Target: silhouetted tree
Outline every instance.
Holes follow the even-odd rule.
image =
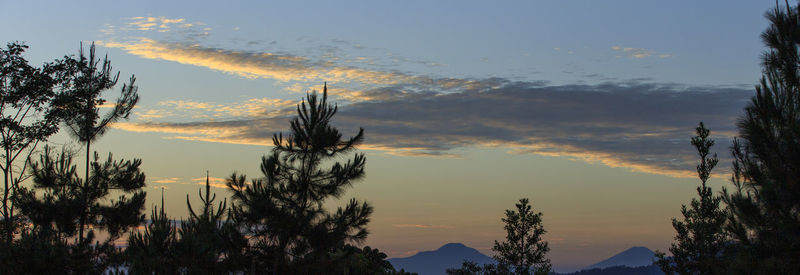
[[[12,245],[8,247],[8,252],[4,251],[0,252],[8,254],[1,255],[3,263],[0,267],[0,274],[62,274],[68,271],[73,271],[78,270],[77,266],[85,266],[89,264],[85,258],[77,257],[72,253],[74,248],[63,239],[57,237],[54,231],[40,228],[34,230],[23,227]],[[78,260],[85,260],[79,264]]]
[[[451,275],[502,275],[513,274],[508,265],[486,264],[482,266],[475,262],[471,261],[463,261],[461,268],[450,268],[446,270],[446,274]]]
[[[88,213],[88,223],[92,228],[83,239],[76,239],[70,246],[70,255],[75,263],[89,263],[69,270],[79,273],[94,273],[102,270],[111,262],[107,261],[116,253],[113,243],[122,233],[132,226],[139,224],[144,218],[141,214],[145,194],[140,190],[144,180],[144,175],[139,169],[140,161],[115,161],[110,157],[102,163],[96,160],[91,163],[93,180],[90,189],[86,189],[82,179],[77,177],[76,166],[72,164],[72,156],[63,150],[60,154],[52,154],[50,147],[46,147],[38,162],[31,163],[31,173],[34,189],[20,188],[16,203],[33,225],[32,231],[54,232],[56,241],[74,237],[78,231],[81,214]],[[124,192],[135,192],[133,198],[128,199],[122,194],[117,201],[111,200],[109,204],[103,204],[112,189]],[[94,230],[105,230],[110,238],[96,243]]]
[[[29,65],[27,60],[22,56],[28,46],[18,43],[9,43],[5,49],[0,49],[0,143],[2,147],[0,167],[4,177],[4,183],[2,191],[2,212],[3,222],[0,227],[5,244],[11,244],[17,225],[20,221],[15,214],[15,208],[12,202],[20,183],[28,177],[26,171],[29,158],[39,143],[45,140],[58,130],[59,119],[51,111],[51,102],[55,94],[54,88],[59,84],[59,73],[63,72],[63,66],[57,62],[44,64],[43,68],[37,68]]]
[[[469,261],[465,260],[460,268],[449,268],[445,271],[447,275],[468,275],[483,274],[487,274],[483,271],[487,268],[481,266],[477,263],[473,261]]]
[[[330,256],[331,264],[325,267],[325,270],[319,270],[323,273],[346,274],[394,274],[395,270],[389,261],[386,260],[387,255],[374,248],[367,246],[363,248],[359,248],[348,244],[335,250]]]
[[[329,166],[324,166],[342,155],[355,150],[355,146],[363,141],[363,128],[355,136],[345,140],[337,129],[329,125],[338,108],[327,103],[327,87],[324,87],[321,97],[316,92],[307,96],[307,100],[297,106],[298,116],[291,121],[291,134],[285,139],[282,134],[274,134],[272,154],[262,158],[261,169],[265,178],[254,180],[248,184],[245,176],[233,174],[227,184],[233,194],[232,216],[242,225],[255,244],[251,252],[260,259],[257,264],[259,268],[271,270],[272,274],[285,273],[308,273],[312,263],[324,262],[334,249],[342,246],[348,241],[363,241],[368,233],[366,226],[373,209],[370,205],[353,199],[344,207],[339,207],[334,213],[328,212],[322,204],[330,198],[338,198],[342,196],[346,188],[364,176],[364,154],[357,154],[344,163],[334,162]]]
[[[121,119],[127,119],[131,111],[139,100],[135,84],[135,77],[131,76],[129,83],[123,85],[120,96],[109,112],[101,116],[99,106],[104,105],[106,100],[101,97],[103,92],[113,88],[117,83],[120,73],[113,74],[110,60],[106,57],[101,61],[95,54],[95,47],[93,42],[89,49],[89,56],[85,56],[82,44],[78,58],[66,57],[66,62],[69,72],[69,85],[66,90],[57,97],[56,102],[66,117],[65,123],[71,134],[80,142],[84,144],[86,149],[85,172],[79,197],[84,205],[84,210],[79,219],[78,236],[80,242],[83,238],[83,232],[85,227],[94,223],[90,205],[106,193],[103,189],[119,187],[129,192],[133,191],[144,186],[144,175],[141,173],[141,181],[131,182],[126,186],[103,186],[102,179],[90,177],[90,168],[91,144],[100,137],[105,134],[111,124]],[[144,201],[144,192],[134,192],[132,199],[121,198],[116,203],[115,209],[143,209]],[[140,222],[133,219],[128,219],[128,226],[134,226]],[[137,168],[140,160],[134,160]],[[95,152],[95,161],[99,158]],[[101,189],[97,193],[94,189]]]
[[[86,144],[87,154],[86,172],[83,180],[76,174],[76,166],[72,164],[73,155],[62,150],[61,154],[53,154],[47,146],[37,162],[32,162],[30,171],[34,189],[20,188],[14,202],[33,224],[31,236],[53,232],[51,238],[37,238],[41,240],[53,240],[55,245],[75,236],[75,241],[68,242],[70,265],[63,271],[67,273],[89,274],[100,273],[119,255],[113,243],[122,233],[143,221],[145,194],[142,188],[145,183],[145,176],[140,170],[141,161],[137,159],[130,161],[114,160],[110,154],[102,161],[97,153],[94,154],[94,161],[90,161],[90,143],[103,134],[111,123],[128,115],[138,99],[133,76],[130,84],[122,86],[122,95],[109,113],[100,118],[98,106],[105,102],[99,97],[102,92],[114,86],[118,77],[111,75],[111,67],[107,57],[100,66],[92,44],[88,58],[84,55],[82,46],[79,58],[67,56],[63,62],[65,82],[53,102],[55,114],[65,118],[66,124],[78,140]],[[102,242],[95,240],[95,230],[105,230],[110,237]],[[108,197],[113,193],[119,197],[115,200]],[[91,228],[85,235],[84,228]]]
[[[177,264],[177,253],[176,245],[178,241],[176,226],[167,216],[164,210],[163,189],[161,207],[153,206],[150,223],[145,227],[144,231],[136,232],[131,232],[128,239],[128,246],[124,254],[126,256],[125,261],[129,267],[130,274],[178,274],[179,268]]]
[[[542,236],[546,232],[542,224],[542,212],[534,213],[528,199],[522,198],[516,205],[518,211],[508,210],[505,213],[506,217],[501,220],[505,223],[505,229],[507,234],[506,241],[501,243],[496,241],[493,250],[497,253],[494,257],[498,262],[498,266],[507,266],[509,270],[516,274],[548,274],[551,269],[550,261],[546,258],[546,254],[549,250],[548,243],[542,240]]]
[[[546,258],[546,254],[549,250],[548,243],[542,240],[542,236],[545,232],[542,223],[542,212],[534,213],[528,199],[523,197],[516,205],[518,211],[506,210],[506,217],[502,219],[507,234],[506,241],[501,243],[496,241],[492,250],[498,253],[492,257],[499,262],[495,264],[485,264],[481,266],[471,261],[464,261],[460,268],[447,269],[446,273],[450,275],[458,275],[479,274],[484,275],[507,274],[530,274],[545,275],[551,272],[550,260]]]
[[[231,272],[244,270],[250,262],[244,257],[243,253],[248,244],[246,239],[232,219],[227,218],[227,199],[223,199],[215,209],[214,202],[217,194],[210,195],[210,185],[207,174],[207,179],[204,193],[199,194],[202,204],[200,211],[194,211],[187,194],[187,205],[189,212],[189,218],[181,222],[180,239],[177,246],[179,257],[179,264],[185,273],[192,274],[204,273],[209,274],[227,274]]]
[[[707,186],[707,181],[710,177],[712,170],[718,162],[716,154],[711,155],[710,149],[714,144],[714,140],[709,139],[710,132],[701,121],[696,129],[697,136],[691,138],[691,143],[696,149],[700,158],[700,162],[696,168],[701,184],[697,189],[700,200],[693,198],[688,209],[686,205],[682,205],[681,210],[685,220],[681,221],[673,218],[672,223],[677,233],[675,239],[678,243],[673,243],[669,250],[673,256],[668,258],[663,252],[656,252],[658,259],[657,264],[667,274],[724,274],[726,266],[723,258],[727,241],[724,226],[728,218],[728,210],[720,207],[721,197],[713,195],[712,189]]]
[[[604,268],[600,268],[586,269],[570,273],[561,273],[558,275],[665,275],[657,265],[653,264],[653,265],[635,267],[623,266],[615,266]]]
[[[745,113],[738,122],[740,138],[735,140],[732,147],[733,161],[733,182],[736,190],[725,192],[725,201],[733,214],[726,229],[736,242],[737,258],[730,263],[742,272],[753,274],[790,274],[800,270],[800,141],[800,55],[797,47],[800,42],[800,6],[791,6],[787,3],[785,8],[777,7],[765,15],[771,24],[762,34],[762,39],[768,48],[762,57],[763,76],[756,90],[756,94],[745,109]]]
[[[417,273],[405,271],[406,270],[402,269],[398,271],[397,270],[390,273],[390,274],[395,275],[418,275]]]

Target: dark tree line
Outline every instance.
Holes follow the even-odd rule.
[[[0,91],[3,118],[0,124],[4,151],[3,228],[4,236],[0,251],[3,273],[57,272],[92,273],[102,272],[114,253],[113,241],[130,228],[141,223],[145,193],[140,189],[144,186],[145,176],[139,169],[140,160],[114,160],[110,154],[103,160],[96,151],[94,161],[90,160],[91,151],[88,144],[102,135],[109,124],[128,115],[138,99],[134,78],[122,88],[121,96],[111,111],[102,117],[97,106],[105,103],[100,93],[116,86],[118,74],[113,74],[110,63],[106,57],[102,62],[95,55],[94,45],[90,45],[88,57],[82,47],[78,57],[68,56],[44,65],[41,69],[30,66],[22,54],[27,47],[19,43],[10,43],[2,53],[2,85]],[[38,161],[33,158],[36,146],[58,130],[60,124],[72,129],[77,141],[87,144],[84,178],[79,177],[72,161],[74,155],[66,149],[58,153],[48,146],[39,154]],[[109,239],[95,240],[95,233],[100,230],[108,233]],[[19,184],[29,177],[33,184],[28,187]],[[109,195],[118,195],[117,199],[109,199]]]
[[[683,206],[684,221],[672,220],[677,233],[676,242],[670,249],[671,258],[661,252],[658,262],[664,272],[671,274],[791,274],[800,271],[800,70],[800,4],[794,6],[787,4],[783,7],[777,6],[765,15],[771,24],[760,36],[767,47],[762,57],[762,77],[756,91],[737,123],[739,134],[730,149],[733,157],[732,190],[725,188],[716,196],[705,183],[717,160],[716,156],[708,157],[713,141],[708,139],[709,132],[701,123],[692,144],[697,148],[701,161],[697,169],[702,184],[698,189],[699,200],[693,199],[689,207]]]
[[[322,205],[329,198],[340,198],[347,188],[364,176],[365,156],[358,152],[345,162],[336,162],[341,155],[354,152],[363,139],[363,129],[350,139],[342,139],[342,134],[329,123],[338,109],[327,102],[327,86],[321,94],[311,93],[297,108],[298,115],[291,123],[291,131],[286,137],[276,133],[272,153],[262,159],[263,177],[249,180],[243,175],[233,174],[227,182],[233,201],[218,200],[208,184],[200,195],[201,205],[195,208],[186,197],[190,216],[178,225],[169,219],[163,207],[154,206],[148,223],[139,231],[131,229],[144,223],[145,175],[139,168],[142,160],[115,160],[110,153],[104,159],[90,146],[106,132],[111,124],[121,119],[127,119],[139,99],[133,75],[121,88],[120,95],[107,112],[101,112],[100,106],[108,104],[101,95],[118,84],[119,73],[113,71],[109,59],[96,56],[94,44],[85,53],[82,45],[78,56],[67,56],[38,68],[28,64],[23,55],[27,45],[12,42],[0,54],[0,143],[3,147],[0,169],[4,174],[0,247],[0,274],[98,274],[111,270],[136,274],[224,274],[233,273],[312,274],[332,272],[346,274],[395,274],[384,253],[369,247],[355,247],[368,236],[367,225],[373,209],[370,204],[353,199],[345,206],[330,212]],[[40,152],[35,149],[62,126],[85,149],[84,170],[79,172],[74,160],[78,152],[46,146]],[[128,231],[128,248],[123,250],[113,244]],[[109,237],[97,238],[99,230]],[[21,185],[28,178],[32,184]]]

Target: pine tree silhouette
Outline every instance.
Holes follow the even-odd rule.
[[[696,129],[697,136],[692,138],[691,143],[696,149],[700,158],[700,162],[696,168],[701,184],[697,189],[699,199],[693,198],[688,209],[685,204],[680,208],[684,218],[683,222],[673,218],[672,223],[677,233],[675,239],[678,243],[673,243],[669,250],[673,256],[668,258],[663,252],[656,252],[658,258],[657,265],[667,274],[723,274],[726,267],[723,257],[725,253],[728,239],[724,231],[724,226],[729,217],[727,209],[719,207],[723,197],[713,195],[712,189],[706,185],[712,170],[718,162],[716,154],[711,155],[710,149],[714,144],[714,140],[709,139],[710,132],[701,121]]]
[[[131,274],[178,274],[179,269],[176,263],[176,256],[177,230],[175,225],[166,215],[164,203],[164,190],[162,187],[161,203],[161,207],[153,206],[150,223],[145,228],[143,232],[131,232],[128,239],[128,246],[125,251],[126,261]]]
[[[549,250],[548,243],[541,238],[546,232],[542,224],[542,212],[534,213],[528,199],[522,198],[516,205],[518,211],[510,210],[506,210],[506,217],[501,220],[505,223],[505,229],[507,234],[506,241],[502,242],[496,242],[492,250],[498,253],[493,257],[498,261],[498,265],[503,269],[507,269],[516,274],[538,274],[547,275],[551,270],[550,260],[546,258],[546,254]]]
[[[272,154],[262,158],[261,169],[265,177],[248,183],[244,175],[232,174],[227,184],[233,192],[233,217],[242,224],[257,243],[252,251],[257,258],[259,267],[277,274],[311,272],[309,268],[319,268],[311,263],[322,263],[336,247],[341,247],[347,242],[362,242],[368,234],[366,226],[374,209],[367,203],[351,199],[345,207],[340,207],[334,212],[328,212],[322,204],[332,198],[340,198],[344,193],[345,189],[364,176],[365,159],[363,154],[356,154],[344,163],[335,162],[341,155],[354,151],[356,146],[363,141],[363,129],[350,139],[342,139],[342,134],[330,123],[338,108],[327,103],[327,84],[322,94],[312,93],[296,108],[298,116],[291,121],[291,133],[286,138],[281,134],[274,135]]]
[[[211,195],[209,178],[208,173],[204,193],[198,192],[202,205],[198,212],[193,208],[187,194],[187,205],[189,212],[189,218],[181,222],[180,237],[178,247],[180,258],[180,264],[188,274],[200,273],[223,274],[241,270],[247,263],[242,252],[247,245],[247,240],[233,221],[227,215],[227,199],[223,199],[215,209],[214,202],[217,194]]]
[[[732,191],[724,190],[726,203],[733,214],[726,229],[737,243],[738,257],[729,263],[739,271],[754,274],[791,274],[800,270],[800,141],[800,69],[800,30],[800,6],[790,6],[787,1],[785,8],[777,6],[765,15],[771,24],[762,34],[762,39],[768,48],[762,57],[763,74],[755,95],[745,109],[745,113],[738,122],[740,138],[735,139],[731,150],[734,158],[732,180],[736,188]]]
[[[104,189],[109,188],[130,191],[144,186],[144,175],[142,174],[141,181],[135,182],[122,182],[108,186],[95,176],[103,176],[89,168],[105,168],[92,163],[90,159],[91,153],[91,144],[108,131],[108,126],[121,119],[127,119],[139,99],[135,82],[135,77],[131,76],[129,83],[123,85],[120,96],[114,105],[111,111],[101,116],[99,106],[104,105],[106,100],[100,97],[103,92],[116,86],[120,73],[113,74],[110,60],[106,56],[101,62],[95,53],[95,46],[92,42],[87,58],[81,43],[80,53],[78,59],[65,57],[68,70],[69,85],[67,89],[56,98],[56,103],[66,119],[65,124],[75,138],[86,146],[85,171],[81,189],[83,194],[79,195],[85,208],[79,219],[79,231],[78,238],[79,242],[83,240],[85,226],[97,223],[89,220],[93,215],[90,205],[100,198],[96,196],[104,191],[95,192],[94,189]],[[121,198],[117,203],[117,209],[125,208],[130,209],[143,209],[144,193],[136,193],[131,200]],[[139,160],[134,160],[133,166],[138,167]],[[96,152],[94,158],[98,162],[99,156]],[[105,165],[112,161],[109,153],[108,161]],[[89,172],[95,172],[94,176]]]

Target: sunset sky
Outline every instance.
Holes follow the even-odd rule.
[[[365,128],[366,177],[345,194],[343,202],[352,197],[371,202],[375,208],[366,245],[376,247],[393,257],[402,257],[457,241],[491,255],[492,241],[506,238],[500,218],[519,198],[530,198],[535,210],[542,212],[555,271],[568,271],[591,264],[635,245],[665,251],[675,234],[669,219],[680,215],[680,207],[696,195],[695,155],[689,141],[698,122],[704,121],[718,143],[714,149],[722,159],[712,185],[716,190],[728,184],[728,145],[736,132],[735,123],[760,77],[760,55],[764,48],[758,35],[768,26],[763,14],[775,4],[770,1],[323,1],[286,4],[261,1],[0,1],[0,42],[22,41],[30,46],[26,56],[35,66],[78,51],[82,40],[85,47],[94,41],[100,53],[107,53],[122,81],[135,74],[141,99],[130,120],[119,123],[93,147],[102,155],[113,152],[116,157],[141,158],[148,181],[148,206],[159,201],[161,187],[166,188],[166,209],[176,219],[186,216],[186,194],[194,201],[207,170],[218,194],[225,195],[224,179],[235,171],[260,178],[260,157],[269,152],[273,132],[286,132],[295,107],[308,91],[320,90],[327,81],[331,98],[340,107],[333,124],[347,135],[355,135],[359,126]],[[53,137],[52,144],[78,147],[65,133]],[[113,100],[119,93],[120,85],[104,97]]]

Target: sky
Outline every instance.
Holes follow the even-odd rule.
[[[141,158],[148,185],[148,206],[158,202],[164,187],[167,212],[176,219],[187,216],[186,197],[195,202],[208,170],[215,193],[225,196],[224,181],[233,171],[260,178],[260,157],[270,152],[272,133],[285,132],[298,104],[309,91],[319,91],[326,81],[331,99],[340,107],[333,124],[347,135],[355,135],[360,127],[365,129],[366,178],[354,184],[341,200],[326,203],[333,208],[352,197],[370,202],[375,208],[366,245],[375,246],[392,257],[405,257],[452,242],[461,242],[492,256],[493,241],[505,239],[501,218],[521,197],[530,198],[535,211],[541,211],[551,250],[548,255],[557,271],[571,271],[604,259],[635,245],[665,251],[675,235],[670,218],[680,216],[680,207],[696,195],[695,154],[689,142],[697,123],[703,120],[717,142],[713,149],[722,159],[711,184],[716,190],[729,184],[728,146],[736,133],[735,124],[760,77],[760,56],[764,49],[759,36],[768,24],[763,14],[775,4],[768,1],[314,1],[279,3],[268,1],[0,1],[0,36],[4,42],[21,41],[30,46],[26,56],[35,66],[72,54],[94,42],[126,82],[134,74],[141,99],[129,120],[120,122],[93,146],[99,153],[124,158]],[[58,134],[49,141],[53,144],[80,147],[65,134]],[[122,83],[103,96],[114,101]]]

